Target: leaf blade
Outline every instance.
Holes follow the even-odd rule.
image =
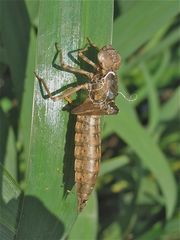
[[[121,101],[120,108],[121,106],[121,115],[118,117],[112,118],[112,122],[106,121],[106,125],[108,132],[105,131],[105,134],[109,133],[109,131],[114,131],[127,143],[128,143],[135,152],[139,157],[143,164],[148,167],[148,168],[154,175],[161,189],[165,199],[166,215],[169,219],[172,215],[176,204],[177,198],[177,186],[173,175],[168,164],[167,160],[159,148],[139,123],[130,105],[126,101]]]
[[[130,10],[125,12],[122,16],[117,19],[114,24],[113,41],[113,46],[118,49],[119,49],[123,58],[126,58],[136,50],[144,43],[148,40],[162,27],[171,19],[178,14],[178,1],[172,1],[174,2],[167,1],[163,1],[159,0],[155,3],[152,1],[137,1]],[[122,35],[119,37],[119,33]]]
[[[13,240],[16,234],[17,228],[17,219],[19,215],[19,208],[21,201],[21,193],[22,193],[20,189],[15,181],[8,172],[4,169],[2,165],[0,163],[0,169],[1,185],[2,183],[1,189],[0,208],[1,212],[0,217],[0,238],[6,240]]]
[[[17,239],[56,239],[65,238],[69,233],[77,217],[77,202],[74,185],[73,154],[73,141],[75,120],[73,116],[62,110],[65,104],[61,101],[55,103],[48,99],[43,99],[43,94],[40,90],[37,80],[35,83],[33,109],[33,119],[31,131],[31,139],[29,161],[28,165],[27,186],[25,193],[24,204],[18,229]],[[90,39],[100,45],[111,41],[112,15],[112,1],[105,1],[106,7],[103,12],[106,16],[105,20],[107,23],[102,30],[100,35],[98,31],[94,31],[94,25],[92,25],[92,20],[102,22],[99,12],[102,12],[102,6],[101,1],[96,1],[96,8],[94,8],[94,1],[42,1],[40,4],[39,26],[38,33],[37,74],[46,80],[48,86],[52,92],[77,80],[72,74],[60,71],[52,66],[55,61],[58,65],[58,58],[56,59],[56,51],[54,45],[57,41],[62,50],[64,61],[70,65],[74,65],[67,56],[69,51],[78,49],[84,45],[87,36],[91,38]],[[87,15],[85,9],[93,13]],[[29,229],[29,225],[34,230]],[[36,222],[32,221],[35,217]]]

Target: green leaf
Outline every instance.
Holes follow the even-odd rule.
[[[4,164],[5,169],[9,172],[14,179],[17,179],[17,168],[16,153],[15,138],[14,133],[12,127],[9,128],[7,143],[7,150],[9,151],[7,151],[5,159]]]
[[[174,30],[171,34],[166,36],[165,38],[161,39],[161,41],[149,51],[143,51],[136,56],[132,61],[128,62],[127,63],[123,68],[123,71],[126,72],[130,71],[133,67],[143,61],[147,61],[147,60],[152,58],[156,56],[160,53],[163,53],[164,55],[164,65],[162,62],[162,69],[159,69],[160,73],[163,71],[164,66],[165,66],[170,59],[169,59],[170,57],[169,48],[179,40],[179,32],[176,30]],[[156,38],[156,34],[154,37]],[[158,75],[157,78],[158,80]]]
[[[5,26],[3,26],[1,32],[2,36],[2,40],[6,53],[8,65],[10,69],[11,73],[12,80],[13,82],[14,92],[18,100],[18,104],[20,105],[23,91],[25,74],[27,54],[28,54],[28,44],[30,25],[25,5],[23,1],[0,1],[0,7],[2,11],[2,15],[3,23],[5,23]]]
[[[179,116],[178,115],[180,110],[179,98],[180,96],[180,87],[178,87],[171,98],[165,103],[161,109],[161,115],[160,113],[161,119],[161,121],[169,121],[174,118]]]
[[[27,59],[26,76],[24,84],[24,91],[22,97],[22,102],[20,118],[19,131],[18,140],[19,144],[23,146],[23,155],[25,163],[26,166],[29,152],[30,136],[31,127],[32,109],[33,96],[34,82],[34,76],[35,64],[36,44],[36,37],[34,32],[32,28],[30,32],[29,51],[28,57]]]
[[[156,86],[157,87],[162,84],[163,81],[164,83],[164,79],[163,76],[166,71],[167,67],[169,67],[170,63],[170,53],[167,49],[163,54],[161,63],[156,72],[152,74],[154,75],[153,76],[151,80],[154,87]],[[148,88],[146,85],[145,86],[139,89],[138,88],[137,95],[138,96],[136,100],[137,101],[132,102],[134,106],[138,106],[139,103],[147,96]],[[145,61],[146,58],[142,56],[142,58],[141,58],[137,60],[137,64],[138,63],[140,59],[141,59],[141,62]],[[152,49],[149,53],[154,52]],[[152,56],[151,54],[147,54],[147,55]],[[128,71],[127,67],[125,71]],[[158,46],[160,45],[159,43]]]
[[[159,120],[159,100],[157,90],[153,84],[153,76],[149,75],[151,74],[149,73],[146,65],[142,63],[141,65],[140,63],[140,68],[143,73],[144,78],[146,82],[146,86],[148,90],[149,109],[149,121],[148,130],[150,133],[154,131],[156,127]]]
[[[171,1],[166,1],[159,0],[155,1],[138,1],[127,11],[115,21],[114,25],[113,42],[113,46],[119,50],[123,59],[128,57],[144,43],[150,39],[153,35],[179,12],[178,2],[177,0]]]
[[[138,192],[137,200],[137,204],[142,206],[145,205],[151,205],[155,203],[155,202],[158,203],[163,204],[163,196],[160,195],[158,185],[157,187],[156,180],[155,182],[151,175],[150,175],[146,177],[143,177],[141,181],[140,180],[140,184]]]
[[[159,238],[162,234],[163,230],[162,229],[161,224],[157,223],[148,231],[148,230],[141,236],[139,236],[139,240],[146,240],[159,239]]]
[[[38,17],[39,5],[40,1],[39,0],[35,1],[33,1],[25,0],[26,5],[28,13],[31,23],[37,27],[38,23]]]
[[[24,87],[25,72],[26,68],[28,49],[28,44],[30,28],[30,24],[27,13],[26,8],[24,1],[0,1],[0,8],[2,12],[2,23],[6,23],[1,28],[1,39],[6,55],[7,62],[6,71],[3,77],[5,81],[5,86],[8,88],[6,93],[7,97],[11,96],[10,99],[12,106],[11,113],[9,112],[10,118],[7,122],[12,125],[13,130],[15,136],[13,140],[15,146],[17,138],[19,124],[18,120],[22,102],[22,98]],[[13,161],[12,165],[17,166],[17,151],[12,159],[7,156],[7,160]],[[3,147],[2,152],[4,153],[6,149],[6,134],[4,134],[3,143]],[[31,113],[31,104],[29,101],[29,107],[27,103],[26,109],[29,109]],[[4,123],[2,118],[0,118],[1,123],[3,128]],[[1,162],[4,162],[5,154],[2,157]],[[16,174],[18,173],[18,169],[13,169]],[[6,150],[12,153],[10,147]],[[29,124],[30,123],[31,115],[28,120]],[[29,129],[30,124],[28,125],[27,132]],[[26,145],[26,150],[28,148]],[[11,99],[13,96],[13,100]],[[5,131],[5,129],[2,130]]]
[[[180,230],[179,226],[180,214],[179,212],[177,212],[173,219],[172,219],[166,223],[165,228],[164,226],[163,233],[162,233],[160,238],[161,240],[174,239],[178,239],[180,235]]]
[[[64,101],[54,102],[48,98],[43,98],[44,94],[39,85],[37,80],[35,80],[34,98],[33,107],[33,118],[30,139],[30,150],[28,162],[27,177],[27,182],[25,191],[24,202],[18,227],[17,239],[40,239],[64,239],[69,233],[77,217],[77,199],[74,186],[74,158],[73,154],[74,148],[74,131],[75,117],[62,109],[65,105]],[[108,1],[41,1],[39,8],[39,18],[37,52],[37,64],[36,71],[40,77],[44,78],[51,92],[55,92],[73,82],[77,81],[74,75],[66,72],[60,71],[56,65],[58,64],[58,57],[54,46],[56,41],[62,50],[64,61],[72,66],[75,65],[68,56],[69,52],[83,47],[87,36],[99,46],[106,44],[111,41],[112,29],[112,17],[113,1]],[[98,23],[96,31],[93,22]],[[28,112],[26,109],[27,115],[23,118],[27,120]],[[100,24],[101,32],[98,31]],[[24,108],[28,105],[24,104]]]
[[[172,173],[168,164],[167,160],[159,148],[154,141],[147,133],[139,123],[129,103],[124,100],[123,101],[119,99],[119,107],[121,111],[117,117],[113,116],[110,122],[109,118],[105,123],[106,124],[105,135],[113,131],[117,133],[136,153],[139,157],[142,162],[154,175],[161,189],[164,196],[167,218],[171,217],[175,207],[177,198],[177,190],[175,181]]]
[[[106,127],[103,135],[107,135],[113,131],[117,133],[137,154],[142,162],[154,175],[163,193],[166,209],[167,218],[171,217],[174,210],[177,198],[177,187],[172,173],[169,167],[167,160],[155,142],[147,133],[140,124],[134,111],[130,105],[131,104],[119,99],[119,105],[120,111],[119,116],[107,117],[109,118],[105,121]],[[137,1],[115,21],[114,25],[113,44],[119,51],[123,59],[128,57],[144,44],[158,31],[178,14],[178,1],[159,1]],[[176,30],[171,36],[173,37],[167,39],[163,46],[165,48],[177,40],[178,34]],[[146,59],[141,56],[138,60],[134,58],[134,65]],[[155,53],[152,51],[147,52],[147,58],[151,56],[151,52],[157,55],[159,47],[158,46]]]
[[[17,219],[19,215],[19,208],[21,201],[21,191],[14,180],[2,166],[0,163],[0,185],[1,183],[0,190],[1,194],[0,203],[0,213],[1,211],[0,218],[0,239],[7,240],[13,240],[16,234],[17,228]]]
[[[98,219],[97,212],[98,214],[97,207],[97,198],[95,192],[93,192],[89,199],[89,200],[86,207],[80,215],[79,215],[77,220],[72,229],[72,230],[68,239],[71,240],[81,239],[90,240],[94,240],[97,238],[98,224]]]
[[[103,230],[103,235],[102,239],[105,240],[112,240],[119,239],[121,240],[122,238],[121,228],[120,227],[118,222],[114,221],[107,227],[106,227],[104,231]]]
[[[175,217],[164,224],[164,226],[158,223],[156,224],[151,228],[146,231],[143,235],[138,237],[139,240],[147,240],[158,239],[162,240],[175,239],[179,239],[180,234],[179,223],[179,212]]]
[[[99,176],[102,176],[106,174],[123,166],[129,163],[129,159],[125,156],[120,156],[113,158],[109,160],[107,160],[103,162],[102,162],[100,170]]]

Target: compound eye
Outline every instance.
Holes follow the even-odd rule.
[[[111,47],[107,48],[103,47],[105,48],[102,48],[98,54],[98,59],[99,63],[105,71],[106,70],[118,70],[118,69],[120,65],[121,59],[120,55],[116,52],[116,50]]]
[[[109,54],[105,51],[100,51],[98,54],[98,60],[103,69],[107,70],[110,69],[111,69],[113,63],[111,58]]]

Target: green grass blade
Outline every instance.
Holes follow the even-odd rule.
[[[139,123],[130,105],[130,103],[125,100],[121,100],[119,106],[121,111],[118,117],[112,117],[111,121],[106,120],[105,125],[106,123],[105,135],[112,131],[116,132],[125,142],[129,144],[139,157],[144,165],[153,173],[161,189],[164,196],[165,201],[166,213],[168,218],[172,216],[176,202],[177,198],[176,193],[177,195],[177,187],[172,173],[168,164],[167,160],[159,148]]]
[[[13,83],[14,91],[18,101],[19,106],[21,103],[21,99],[23,91],[23,87],[24,82],[23,80],[25,76],[26,63],[28,47],[29,32],[30,28],[30,24],[27,13],[24,1],[1,1],[2,15],[3,19],[3,23],[5,23],[2,28],[2,38],[4,46],[6,53],[8,65],[10,69]],[[15,38],[16,35],[16,40]]]
[[[152,83],[154,87],[158,87],[164,81],[161,79],[164,79],[163,76],[167,68],[169,67],[170,63],[170,51],[166,49],[163,54],[161,63],[157,71],[153,75],[152,81],[153,79],[153,83]],[[134,106],[138,106],[141,101],[147,96],[148,89],[146,85],[144,87],[140,88],[137,92],[137,94],[138,98],[133,103]],[[145,59],[142,59],[142,63],[143,61]],[[127,69],[126,70],[127,72]]]
[[[25,163],[25,164],[27,168],[27,162],[29,150],[30,138],[31,123],[32,113],[33,90],[34,86],[34,75],[33,73],[35,69],[35,64],[36,44],[36,38],[33,29],[31,29],[30,34],[27,63],[26,70],[26,76],[24,86],[24,91],[22,97],[22,104],[20,117],[20,121],[19,134],[18,139],[19,143],[23,145],[23,159]]]
[[[161,121],[169,121],[174,118],[177,117],[178,117],[178,115],[180,111],[180,105],[179,101],[180,97],[180,87],[178,87],[171,98],[170,98],[168,102],[165,103],[161,109],[161,115],[160,113],[161,119]]]
[[[172,215],[177,199],[177,187],[172,173],[167,162],[167,160],[159,148],[139,123],[135,114],[129,103],[122,100],[119,103],[120,112],[119,116],[110,118],[105,121],[106,127],[104,135],[106,135],[114,131],[125,141],[129,144],[139,157],[144,165],[153,173],[156,178],[158,183],[160,186],[165,199],[166,213],[168,218]],[[155,1],[137,1],[132,5],[118,18],[116,20],[114,24],[113,45],[118,49],[124,60],[150,39],[157,32],[173,19],[178,13],[178,1],[171,1]],[[173,31],[163,42],[162,48],[160,45],[148,52],[143,55],[139,54],[139,58],[134,58],[124,70],[126,71],[142,61],[148,59],[161,51],[165,48],[177,41],[178,33]],[[157,107],[155,102],[153,102],[153,116],[157,117]],[[158,118],[154,123],[152,118],[152,125],[154,129]],[[168,58],[166,63],[170,60]],[[142,99],[145,94],[143,93]]]
[[[74,132],[74,117],[67,112],[61,110],[65,105],[64,101],[53,102],[49,99],[45,99],[36,79],[34,93],[33,116],[31,135],[31,139],[26,188],[23,207],[18,228],[17,239],[34,239],[43,240],[53,239],[53,240],[65,238],[69,233],[77,217],[77,200],[74,187],[73,152],[74,144],[73,140]],[[56,91],[62,87],[77,81],[74,75],[69,73],[63,72],[51,65],[56,55],[54,43],[57,42],[62,50],[65,62],[72,65],[75,65],[68,56],[68,52],[83,47],[87,36],[99,46],[106,44],[111,41],[112,29],[113,1],[40,1],[38,35],[37,70],[38,74],[46,80],[51,92]],[[97,30],[92,22],[98,23]],[[58,56],[55,62],[58,65]],[[99,32],[99,24],[101,27],[101,32]]]
[[[102,162],[100,171],[99,176],[102,176],[106,174],[111,172],[112,171],[117,169],[129,163],[129,159],[125,156],[120,156],[122,157],[117,156],[119,157],[115,157],[109,160],[104,161]]]
[[[160,109],[159,104],[160,106],[159,101],[157,90],[154,85],[153,82],[156,82],[153,80],[153,76],[151,76],[146,65],[146,64],[141,63],[143,64],[140,64],[140,68],[143,74],[143,78],[144,78],[146,82],[146,86],[148,90],[147,89],[148,93],[149,109],[149,121],[148,130],[151,134],[154,131],[157,126],[159,119],[159,113]]]
[[[37,27],[38,23],[38,19],[39,7],[40,1],[38,0],[37,1],[33,1],[25,0],[25,2],[27,9],[30,20],[32,25]]]
[[[8,171],[14,179],[17,179],[17,168],[16,153],[15,138],[14,133],[12,128],[10,126],[9,131],[7,142],[7,150],[8,150],[6,154],[5,160],[3,164],[6,170],[7,169]]]
[[[79,215],[77,220],[73,227],[69,237],[68,239],[71,240],[82,239],[89,240],[93,240],[97,239],[98,225],[98,218],[97,213],[98,215],[97,208],[97,198],[95,192],[93,192],[88,201],[87,206],[81,214]]]
[[[18,136],[19,124],[19,115],[21,108],[22,99],[22,95],[24,88],[25,71],[26,67],[28,50],[28,42],[29,38],[30,24],[24,1],[0,1],[0,8],[2,12],[2,22],[3,24],[1,28],[1,39],[4,50],[6,54],[7,64],[6,68],[8,69],[2,78],[4,77],[5,84],[5,93],[12,105],[7,114],[9,117],[5,127],[2,118],[0,118],[0,123],[4,132],[6,127],[11,125],[14,133],[9,136],[13,136],[11,141],[14,142],[15,147]],[[17,164],[17,152],[14,153],[14,158],[7,156],[7,159],[14,162],[6,165],[9,166],[10,164],[15,166],[13,176],[17,175],[18,171]],[[2,139],[2,144],[4,148],[1,152],[5,152],[5,149],[12,154],[10,147],[6,148],[6,138],[7,134],[6,133]],[[31,111],[31,106],[30,101],[27,109]],[[2,156],[1,162],[3,163],[5,156]],[[25,147],[27,152],[28,146],[28,142]],[[28,120],[30,123],[31,114]],[[26,130],[27,132],[29,128],[29,125]],[[11,128],[8,129],[11,131]]]
[[[155,1],[138,1],[127,11],[115,21],[114,25],[113,42],[113,46],[119,50],[123,58],[123,59],[127,57],[140,47],[144,43],[148,40],[162,27],[170,20],[176,15],[178,14],[179,10],[178,4],[179,4],[177,0],[173,1],[164,1],[159,0]]]
[[[1,189],[0,207],[0,239],[7,240],[13,240],[16,234],[17,228],[16,230],[17,224],[17,219],[19,214],[20,198],[21,191],[17,185],[14,180],[2,166],[3,165],[0,165],[0,169],[1,187],[0,191]]]
[[[136,65],[143,61],[147,61],[148,59],[152,58],[160,53],[164,53],[164,55],[168,55],[167,50],[168,49],[179,40],[179,32],[176,30],[171,33],[171,34],[166,36],[166,38],[162,39],[156,46],[149,51],[142,52],[142,54],[137,55],[135,59],[128,63],[124,66],[123,71],[127,72],[131,69]]]

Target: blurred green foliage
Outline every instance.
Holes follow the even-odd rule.
[[[108,1],[80,1],[27,1],[0,1],[0,164],[0,239],[6,240],[13,239],[63,239],[70,233],[69,239],[74,240],[80,239],[91,240],[95,239],[112,240],[126,239],[151,240],[159,239],[164,240],[175,240],[180,238],[179,213],[179,189],[178,184],[180,176],[179,119],[179,56],[180,52],[178,47],[179,35],[179,8],[178,1],[150,1],[142,0],[128,1],[124,0]],[[53,68],[52,61],[55,55],[54,43],[58,41],[63,49],[65,60],[72,64],[65,53],[84,46],[86,37],[90,37],[99,47],[111,41],[122,57],[122,64],[119,74],[119,92],[131,94],[137,94],[137,101],[129,102],[120,95],[116,100],[121,112],[116,116],[103,118],[102,164],[97,185],[97,191],[92,194],[87,206],[77,220],[76,197],[74,189],[73,156],[73,130],[74,119],[66,112],[61,111],[62,103],[53,103],[43,98],[36,81],[34,88],[34,78],[33,73],[35,69],[47,80],[52,90],[56,91],[70,83],[77,81],[76,77]],[[112,26],[113,7],[114,3],[114,23]]]

